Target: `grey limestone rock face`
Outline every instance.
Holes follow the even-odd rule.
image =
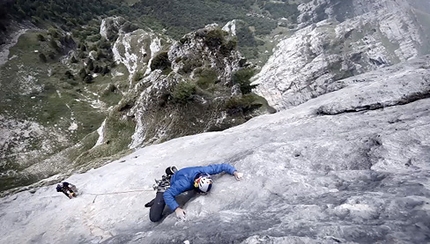
[[[222,131],[189,136],[142,148],[105,166],[80,174],[76,174],[65,180],[77,185],[82,194],[72,201],[54,191],[56,184],[51,183],[36,190],[21,192],[0,199],[0,241],[6,243],[58,243],[138,243],[306,243],[311,244],[354,243],[428,243],[430,216],[429,160],[430,156],[430,81],[427,77],[430,67],[430,56],[420,58],[344,80],[328,94],[322,95],[287,110],[256,117],[239,126]],[[179,168],[204,165],[228,162],[245,175],[241,182],[226,174],[214,176],[214,187],[208,195],[194,197],[183,206],[187,213],[187,221],[181,221],[171,214],[158,223],[149,222],[149,208],[142,207],[155,196],[150,185],[164,173],[164,169],[174,164]]]
[[[302,13],[299,18],[300,26],[292,36],[280,41],[270,59],[263,67],[260,73],[255,77],[254,84],[259,84],[255,91],[269,100],[269,104],[280,110],[295,106],[330,91],[331,84],[339,80],[369,71],[375,70],[423,55],[428,53],[429,41],[428,37],[429,33],[425,20],[427,13],[415,7],[418,5],[406,0],[396,1],[366,1],[362,0],[346,1],[325,1],[311,1],[298,7]]]

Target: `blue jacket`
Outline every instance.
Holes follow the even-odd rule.
[[[165,202],[172,211],[179,207],[179,204],[176,202],[175,197],[180,194],[186,191],[194,189],[194,181],[196,176],[201,173],[213,175],[225,172],[233,175],[236,170],[234,167],[228,164],[214,164],[206,166],[188,167],[180,170],[173,174],[171,178],[170,186],[164,193],[164,198]]]

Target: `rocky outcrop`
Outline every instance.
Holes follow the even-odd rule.
[[[254,116],[268,111],[263,99],[244,90],[247,80],[238,80],[237,72],[252,72],[247,63],[235,49],[236,45],[234,37],[223,31],[217,25],[212,25],[186,35],[167,49],[161,46],[157,55],[152,54],[148,56],[150,60],[147,68],[151,72],[137,83],[130,94],[133,99],[126,104],[133,104],[124,110],[128,118],[132,118],[137,124],[131,145],[132,148],[167,140],[177,137],[209,131],[222,130],[242,123]]]
[[[421,17],[425,14],[417,10],[405,0],[397,1],[380,1],[376,2],[364,0],[342,1],[319,0],[300,5],[299,9],[302,13],[298,19],[300,28],[290,37],[284,39],[275,48],[274,53],[256,77],[254,84],[259,84],[256,92],[266,98],[272,106],[279,110],[297,105],[330,91],[329,87],[331,83],[341,79],[384,67],[428,53],[429,42],[427,36],[429,32],[424,29]]]
[[[109,17],[104,19],[103,19],[100,26],[100,35],[104,38],[110,41],[114,41],[117,39],[118,35],[131,32],[139,28],[133,24],[122,17]]]
[[[149,64],[150,60],[154,57],[156,53],[162,49],[162,41],[165,45],[169,41],[164,38],[152,32],[148,32],[141,29],[128,33],[124,33],[120,34],[113,45],[112,50],[114,56],[114,60],[118,63],[123,64],[127,69],[130,75],[129,79],[132,84],[133,80],[133,76],[138,75],[142,76],[150,73]],[[134,78],[138,79],[139,77]]]

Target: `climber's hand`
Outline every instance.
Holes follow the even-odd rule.
[[[241,173],[237,171],[235,171],[234,174],[235,179],[239,181],[243,178],[243,173]]]
[[[178,207],[178,208],[175,209],[176,216],[182,220],[186,220],[186,214],[185,210],[182,209]]]

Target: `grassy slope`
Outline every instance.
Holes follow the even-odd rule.
[[[27,146],[24,151],[7,158],[1,163],[1,172],[20,171],[28,167],[42,167],[44,161],[58,152],[79,142],[80,146],[70,148],[63,153],[61,158],[69,158],[63,162],[58,162],[59,165],[68,164],[78,157],[77,163],[118,152],[126,148],[128,142],[122,139],[111,144],[109,149],[101,150],[92,156],[88,153],[82,154],[93,147],[98,137],[97,133],[93,134],[108,115],[108,106],[112,106],[118,103],[122,96],[119,92],[111,89],[112,84],[127,83],[127,74],[122,66],[115,68],[126,75],[113,78],[109,75],[96,77],[93,83],[89,84],[83,83],[78,76],[74,79],[67,79],[64,74],[66,70],[73,70],[70,66],[61,62],[62,54],[56,53],[53,60],[48,57],[46,64],[38,57],[42,53],[56,52],[50,45],[48,40],[41,41],[37,38],[40,33],[46,36],[46,31],[30,31],[20,37],[17,44],[10,49],[9,61],[0,67],[0,114],[19,121],[33,121],[40,125],[48,131],[59,132],[68,138],[68,142],[56,142],[52,135],[35,136],[30,134],[32,143]],[[38,180],[35,176],[7,174],[0,177],[1,185],[1,190],[22,184],[27,184]],[[33,159],[21,161],[19,154],[32,152]],[[39,154],[42,144],[52,148],[49,154]],[[68,130],[73,123],[77,124],[77,130]],[[14,149],[12,145],[8,150],[10,155]],[[130,125],[128,130],[121,128],[125,131],[129,131],[134,126]],[[98,104],[102,107],[93,107]],[[97,94],[101,94],[100,98]]]
[[[26,119],[31,118],[43,125],[47,126],[55,124],[65,129],[70,125],[72,117],[78,120],[82,126],[78,131],[76,139],[80,138],[84,135],[89,133],[99,126],[104,117],[103,112],[93,108],[86,102],[82,102],[84,98],[92,95],[77,92],[77,90],[83,88],[83,84],[71,85],[77,81],[65,79],[64,72],[69,68],[58,60],[61,55],[57,54],[55,60],[50,60],[46,63],[42,62],[39,57],[40,53],[54,52],[47,42],[38,41],[37,36],[38,32],[28,32],[20,37],[18,42],[10,51],[10,61],[0,68],[2,77],[2,88],[0,92],[0,111],[17,119]]]

